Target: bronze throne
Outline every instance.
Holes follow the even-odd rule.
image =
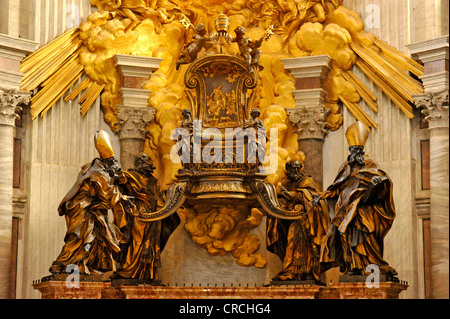
[[[184,110],[183,114],[185,118],[178,129],[178,154],[183,166],[176,175],[177,181],[167,189],[165,204],[161,209],[155,212],[142,212],[139,216],[141,220],[150,222],[168,217],[182,207],[191,207],[195,205],[210,205],[226,207],[234,207],[238,204],[244,204],[254,208],[258,208],[264,213],[283,219],[300,219],[303,209],[299,205],[290,211],[282,208],[278,202],[274,185],[266,182],[263,163],[265,151],[265,127],[257,117],[260,113],[251,108],[251,90],[257,86],[257,72],[251,72],[243,57],[226,54],[215,54],[202,57],[190,64],[185,74],[186,91],[191,103],[191,110]]]

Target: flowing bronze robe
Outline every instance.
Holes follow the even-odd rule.
[[[326,236],[330,224],[327,205],[321,200],[317,206],[313,207],[312,204],[313,196],[318,195],[321,191],[320,187],[310,176],[304,176],[300,181],[296,182],[291,181],[283,185],[290,191],[295,193],[294,201],[288,202],[280,197],[280,204],[289,210],[293,209],[295,205],[300,204],[304,206],[305,210],[304,216],[301,219],[290,222],[289,226],[287,221],[283,221],[270,217],[268,221],[268,248],[279,255],[283,260],[283,270],[273,279],[280,280],[299,280],[314,279],[319,280],[319,276],[321,271],[319,260],[320,248]],[[285,245],[285,252],[281,246]],[[287,236],[287,241],[283,240]],[[286,235],[287,226],[288,230]]]
[[[123,255],[119,269],[116,273],[123,278],[142,279],[150,280],[155,279],[156,272],[156,268],[161,266],[160,257],[160,253],[164,245],[170,234],[179,222],[179,218],[176,214],[162,221],[148,222],[141,222],[138,217],[128,214],[125,221],[120,221],[121,229],[126,235],[128,242],[121,246]],[[124,171],[125,180],[121,187],[123,193],[133,197],[134,213],[143,212],[147,213],[157,210],[157,180],[152,176],[147,177],[134,170],[129,171]]]
[[[122,197],[117,188],[113,183],[102,162],[98,158],[83,166],[75,184],[61,202],[58,208],[59,216],[65,216],[67,229],[64,240],[65,244],[59,255],[50,268],[51,273],[63,273],[68,265],[78,265],[80,274],[98,274],[115,269],[113,255],[120,251],[119,245],[122,234],[108,215],[109,211],[120,214],[123,210],[121,204]]]
[[[330,215],[332,224],[325,244],[321,253],[321,261],[332,266],[340,266],[342,272],[347,272],[355,268],[361,269],[364,274],[366,267],[370,264],[378,264],[381,273],[395,271],[383,258],[383,245],[384,239],[391,227],[395,217],[395,210],[392,191],[392,182],[387,174],[382,170],[371,160],[366,158],[364,167],[352,167],[346,162],[342,165],[334,182],[321,197],[327,199],[330,206]],[[386,182],[382,184],[382,189],[375,194],[375,198],[366,203],[362,201],[370,182],[374,176],[386,177]]]

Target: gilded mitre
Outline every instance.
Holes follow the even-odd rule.
[[[356,121],[356,122],[349,126],[345,134],[346,137],[349,145],[349,147],[354,146],[364,146],[368,137],[368,131],[362,122],[358,121]]]
[[[101,159],[107,159],[113,157],[114,157],[114,153],[110,136],[107,132],[103,130],[98,130],[100,131],[97,131],[94,137],[95,146],[100,155]]]

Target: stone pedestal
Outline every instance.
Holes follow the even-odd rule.
[[[162,59],[157,58],[116,54],[114,58],[115,63],[122,77],[122,86],[121,90],[122,102],[118,107],[118,116],[120,127],[118,132],[120,144],[120,156],[122,168],[126,170],[134,167],[134,160],[136,155],[143,150],[146,133],[146,126],[154,120],[156,109],[151,107],[147,107],[150,90],[142,89],[142,85],[147,81],[153,71],[157,70]]]
[[[34,289],[40,290],[43,299],[398,299],[401,292],[407,289],[407,284],[388,282],[380,283],[379,287],[369,288],[363,283],[335,283],[327,287],[316,285],[305,285],[241,287],[197,286],[156,286],[148,285],[128,286],[124,285],[116,287],[111,286],[110,282],[80,282],[78,288],[68,288],[64,281],[55,281],[51,282],[42,282],[33,284]]]
[[[295,85],[296,89],[293,93],[296,103],[296,108],[287,109],[287,113],[291,122],[297,129],[300,150],[305,153],[304,173],[311,176],[323,187],[323,143],[328,131],[326,128],[327,109],[325,109],[325,97],[326,93],[323,87],[323,82],[327,75],[330,69],[331,58],[327,55],[315,56],[296,58],[282,59],[286,70],[290,71],[295,79]]]
[[[425,93],[414,97],[416,106],[423,109],[422,112],[429,125],[430,141],[430,223],[431,245],[431,278],[432,290],[431,294],[433,298],[449,298],[449,200],[448,196],[449,190],[449,99],[448,91],[449,87],[448,77],[449,53],[449,35],[435,39],[408,45],[412,55],[424,63],[424,74],[421,78],[423,82]]]
[[[105,290],[110,286],[110,282],[80,282],[73,286],[67,285],[66,281],[49,281],[47,282],[36,283],[32,286],[41,292],[42,299],[102,299]]]

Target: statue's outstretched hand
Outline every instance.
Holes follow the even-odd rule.
[[[285,198],[289,199],[291,198],[290,193],[284,186],[280,186],[281,193]]]
[[[133,210],[135,208],[136,208],[135,204],[133,203],[133,199],[136,197],[125,195],[123,195],[124,203],[125,208]]]
[[[321,196],[319,194],[315,194],[314,196],[313,194],[312,206],[314,207],[318,205],[321,199]]]
[[[375,185],[380,183],[381,181],[382,183],[382,178],[379,176],[374,176],[371,180],[371,182]]]

